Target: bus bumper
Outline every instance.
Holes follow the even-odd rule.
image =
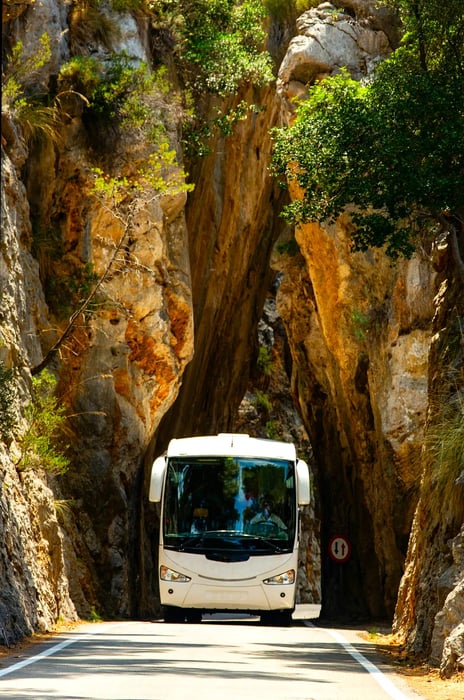
[[[205,612],[224,611],[237,611],[259,613],[263,611],[286,611],[294,609],[295,601],[295,585],[267,585],[261,582],[257,582],[253,585],[242,586],[216,585],[197,583],[175,583],[160,581],[160,596],[162,605],[201,610]]]

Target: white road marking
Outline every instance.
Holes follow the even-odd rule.
[[[323,630],[347,651],[353,659],[363,667],[372,677],[375,682],[386,692],[388,696],[394,700],[410,700],[411,695],[406,695],[400,690],[394,684],[383,672],[362,654],[341,634],[335,630],[325,629]],[[124,626],[128,622],[122,622],[114,624],[105,624],[97,625],[89,631],[72,636],[34,656],[25,659],[7,668],[0,670],[0,677],[6,676],[27,666],[41,661],[59,652],[65,648],[72,645],[86,640],[97,634],[104,633],[110,629],[114,630],[117,627]],[[304,621],[305,626],[315,627],[310,621]]]
[[[67,647],[78,642],[84,641],[94,635],[104,632],[108,630],[108,626],[104,625],[96,625],[95,630],[84,634],[79,634],[74,637],[65,640],[32,657],[28,658],[0,671],[0,677],[7,675],[55,654]]]
[[[372,675],[374,680],[378,683],[389,696],[395,700],[408,700],[408,697],[396,687],[390,679],[376,666],[371,662],[345,639],[340,633],[329,629],[324,630],[343,647],[368,673]]]

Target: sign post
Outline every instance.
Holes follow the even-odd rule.
[[[351,555],[351,545],[349,541],[345,535],[336,534],[330,539],[328,548],[331,559],[337,563],[346,563],[349,559]]]

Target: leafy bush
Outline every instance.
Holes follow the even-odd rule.
[[[219,132],[223,137],[232,134],[236,122],[246,118],[250,112],[259,108],[244,102],[225,111],[220,107],[216,116],[209,120],[202,111],[205,95],[224,97],[235,95],[240,87],[249,84],[258,87],[268,84],[273,80],[272,59],[265,49],[266,33],[264,29],[266,10],[261,0],[163,0],[151,4],[153,15],[153,25],[160,34],[169,34],[169,54],[174,53],[178,71],[182,77],[187,97],[195,106],[185,121],[184,134],[185,153],[189,156],[204,156],[210,151],[207,145],[209,137]]]
[[[275,248],[277,252],[281,255],[287,255],[291,257],[297,255],[300,251],[299,245],[295,238],[288,240],[288,241],[276,244]]]
[[[105,63],[91,56],[75,56],[60,68],[59,84],[62,89],[70,89],[84,96],[87,105],[86,120],[88,125],[95,121],[106,128],[110,125],[131,127],[143,125],[154,118],[144,98],[163,86],[164,69],[157,72],[150,72],[145,63],[135,64],[125,53],[112,55],[109,61]]]
[[[25,99],[26,90],[37,76],[39,70],[49,61],[51,56],[50,37],[44,32],[39,39],[39,46],[37,52],[27,57],[24,56],[24,47],[21,41],[16,42],[12,49],[10,54],[7,59],[7,66],[2,83],[2,110],[7,107],[13,107]]]
[[[61,86],[69,87],[79,93],[86,97],[88,101],[92,99],[93,94],[99,84],[103,80],[104,68],[102,62],[96,58],[91,56],[74,56],[66,63],[61,66],[59,74],[59,81]]]
[[[280,21],[290,21],[306,10],[311,8],[316,7],[320,4],[320,0],[263,0],[263,3],[270,17]]]
[[[152,9],[159,22],[174,29],[176,36],[177,51],[176,55],[188,87],[198,94],[207,92],[224,96],[235,93],[239,85],[250,81],[255,85],[263,85],[273,80],[271,58],[264,49],[266,35],[263,27],[266,15],[265,8],[260,0],[186,0],[165,0],[158,3],[152,3]]]
[[[49,61],[51,56],[50,39],[45,32],[40,38],[37,52],[28,57],[24,57],[24,48],[22,42],[18,41],[12,49],[7,61],[7,67],[2,84],[2,111],[10,110],[22,128],[24,136],[28,141],[35,138],[46,137],[55,142],[59,140],[59,128],[61,124],[61,117],[60,112],[56,104],[48,105],[46,101],[46,94],[38,79],[39,70]]]
[[[34,468],[41,468],[48,472],[56,474],[64,473],[68,469],[69,461],[62,445],[58,446],[66,419],[64,406],[60,404],[55,394],[56,380],[48,370],[44,370],[41,374],[33,378],[33,390],[32,399],[26,410],[26,416],[29,426],[20,442],[21,456],[16,466],[22,470]]]

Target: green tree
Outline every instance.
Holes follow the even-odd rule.
[[[407,31],[402,46],[378,67],[373,82],[363,86],[344,74],[330,78],[311,88],[308,100],[299,107],[293,126],[275,132],[274,170],[290,180],[295,180],[302,189],[302,198],[291,203],[285,211],[286,217],[297,224],[310,221],[331,222],[349,205],[353,205],[353,242],[355,248],[363,250],[370,246],[385,247],[390,256],[412,253],[417,235],[448,233],[459,269],[464,273],[458,242],[464,228],[464,47],[455,40],[456,28],[462,28],[464,11],[461,3],[453,2],[454,14],[448,10],[438,13],[439,3],[432,0],[404,1],[399,4]]]

